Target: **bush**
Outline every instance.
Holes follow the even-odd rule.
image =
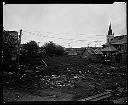
[[[64,55],[64,51],[65,52],[63,47],[54,43],[50,41],[49,43],[45,43],[42,47],[42,49],[45,49],[46,53],[46,55],[53,56],[57,55],[60,56]]]
[[[34,57],[38,51],[39,47],[37,43],[35,41],[31,41],[26,44],[24,44],[23,48],[27,51],[27,55],[30,56]]]

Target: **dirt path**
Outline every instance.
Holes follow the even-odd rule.
[[[39,92],[35,92],[35,94],[27,93],[22,92],[17,90],[13,90],[5,89],[3,91],[3,99],[5,102],[8,101],[6,102],[10,101],[8,102],[17,101],[71,101],[73,96],[72,94],[62,93],[61,91],[49,90],[42,90],[44,89],[37,91]]]

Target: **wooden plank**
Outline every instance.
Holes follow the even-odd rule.
[[[119,100],[114,100],[112,101],[116,104],[122,104],[126,103],[127,99],[127,97],[123,97],[121,98],[117,99]]]
[[[99,97],[110,93],[111,92],[105,92],[100,94],[99,94],[86,98],[83,99],[88,100]]]
[[[44,60],[42,58],[42,60],[46,67],[48,67]]]
[[[90,97],[79,100],[77,101],[87,101],[100,100],[106,97],[106,98],[110,96],[111,96],[110,92],[103,92],[103,93],[92,96],[90,96]]]
[[[99,97],[88,101],[96,101],[107,98],[111,96],[111,94],[106,95],[101,97]]]

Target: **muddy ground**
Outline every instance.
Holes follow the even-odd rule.
[[[78,56],[66,56],[62,57],[47,57],[39,58],[41,57],[35,58],[26,58],[20,65],[20,71],[18,75],[13,72],[4,72],[3,78],[3,99],[5,102],[8,101],[76,101],[83,98],[103,92],[106,90],[113,90],[120,86],[121,87],[123,87],[126,91],[127,87],[126,85],[127,81],[127,76],[126,72],[127,70],[127,66],[122,64],[117,64],[107,65],[100,63],[96,62],[88,61],[85,59],[83,59]],[[44,60],[47,65],[47,68],[46,66],[42,61],[42,59]]]

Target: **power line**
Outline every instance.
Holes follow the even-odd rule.
[[[24,30],[24,32],[28,33],[29,34],[35,35],[42,38],[47,38],[48,39],[49,38],[49,40],[57,39],[58,40],[70,41],[70,44],[74,42],[81,42],[81,43],[87,42],[88,40],[83,40],[83,39],[73,39],[73,38],[69,38],[68,40],[67,38],[62,38],[62,37],[55,37],[55,36],[53,36],[53,35],[57,35],[58,34],[59,35],[59,34],[67,34],[67,33],[53,33],[53,32],[42,32],[41,34],[40,32],[36,32],[34,31],[32,32],[32,31],[27,31],[27,30]],[[88,46],[90,43],[93,43],[95,42],[98,43],[98,42],[103,42],[103,41],[92,41],[88,43]],[[79,34],[79,35],[82,35],[82,36],[86,34]],[[52,35],[52,36],[49,36],[49,34]],[[69,42],[67,42],[69,44]],[[27,40],[29,40],[27,39]],[[68,33],[69,34],[69,33]],[[45,34],[45,35],[44,35]],[[42,35],[42,36],[41,35]],[[26,39],[26,38],[25,38]]]
[[[48,36],[44,35],[40,37],[54,38],[57,39],[61,40],[59,39],[63,40],[76,41],[82,41],[82,42],[87,40],[81,40],[71,39],[73,38],[69,39],[60,37],[58,38],[54,36]],[[40,33],[38,33],[36,34],[32,32],[25,31],[23,31],[28,33],[31,34],[36,35]]]

